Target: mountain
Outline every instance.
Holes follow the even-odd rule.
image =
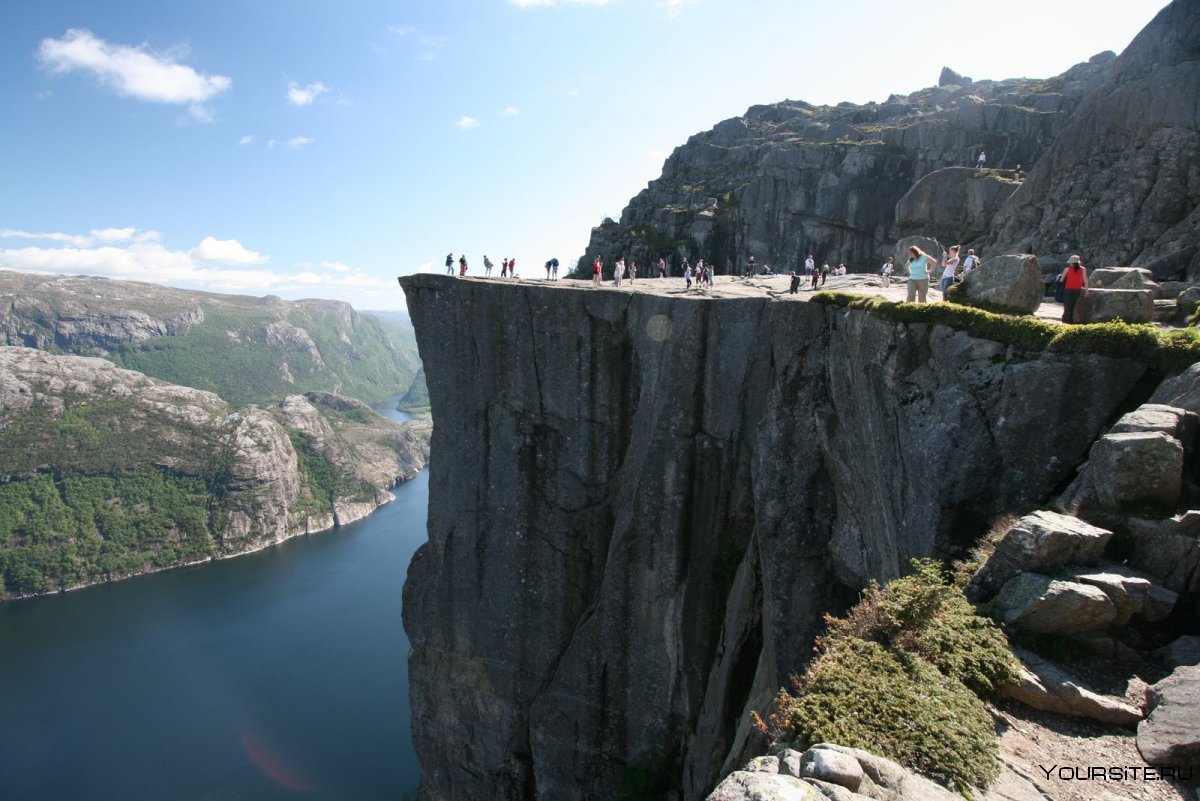
[[[389,487],[413,476],[424,466],[428,452],[428,424],[395,425],[355,399],[322,392],[292,395],[275,404],[236,406],[209,392],[166,383],[97,358],[53,354],[34,349],[0,346],[0,598],[57,591],[255,550],[299,534],[322,530],[358,519],[392,497]]]
[[[898,238],[918,234],[978,249],[984,256],[1033,251],[1049,270],[1060,269],[1070,254],[1080,253],[1088,265],[1148,267],[1157,279],[1200,281],[1200,141],[1200,18],[1195,0],[1176,0],[1159,13],[1119,58],[1108,51],[1049,79],[972,80],[944,68],[938,86],[879,102],[818,106],[791,100],[755,107],[690,138],[667,159],[660,177],[632,199],[617,221],[607,219],[594,229],[581,262],[589,265],[597,254],[610,263],[623,254],[646,264],[665,256],[677,269],[682,258],[703,258],[723,272],[740,272],[750,257],[784,271],[799,267],[807,255],[859,271],[876,271]],[[987,170],[974,169],[979,152],[987,152]]]
[[[235,405],[278,400],[287,395],[312,391],[332,391],[373,403],[407,391],[419,367],[411,337],[407,342],[375,317],[358,313],[347,303],[322,300],[285,301],[272,296],[258,298],[174,289],[157,285],[97,278],[45,276],[0,270],[0,344],[33,347],[55,353],[101,356],[117,364],[169,382],[213,392]]]

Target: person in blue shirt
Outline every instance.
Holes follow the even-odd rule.
[[[927,297],[930,273],[938,266],[939,261],[923,251],[914,244],[908,250],[908,267],[907,302],[913,302],[915,298],[919,303],[925,303]]]

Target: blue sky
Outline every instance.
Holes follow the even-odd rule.
[[[1165,3],[1130,0],[988,2],[752,0],[449,0],[438,3],[304,0],[4,0],[0,10],[0,226],[0,267],[153,281],[220,292],[345,299],[362,309],[401,308],[395,275],[440,268],[446,252],[465,253],[477,273],[484,257],[516,257],[526,278],[553,255],[569,265],[582,254],[592,226],[612,215],[661,171],[663,159],[690,136],[756,104],[796,98],[815,103],[865,102],[934,85],[943,64],[975,78],[1050,77],[1104,49],[1120,52]]]

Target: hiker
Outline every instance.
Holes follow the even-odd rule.
[[[883,286],[889,287],[894,270],[894,261],[893,257],[889,256],[881,268],[881,273]]]
[[[797,294],[800,281],[800,276],[793,270],[790,274],[790,279],[789,294]]]
[[[973,249],[968,249],[967,254],[962,264],[963,270],[962,274],[964,277],[977,267],[979,266],[980,261]]]
[[[927,295],[931,270],[939,265],[937,260],[927,254],[914,244],[908,250],[908,277],[906,302],[913,302],[914,298],[918,298],[917,302],[925,303]]]
[[[556,257],[552,257],[551,262],[550,260],[552,275],[552,280],[558,281],[558,275],[559,261]]]
[[[938,286],[939,290],[944,297],[950,286],[954,283],[959,263],[959,245],[952,245],[948,253],[943,250],[942,257],[944,270]]]
[[[615,264],[614,269],[615,286],[620,289],[623,277],[625,269],[624,257],[620,257]]]
[[[687,264],[686,259],[684,260],[685,268],[684,272],[685,284],[685,289],[690,290],[692,283],[692,277],[693,275],[691,266]]]
[[[804,271],[806,276],[811,276],[815,269],[815,262],[812,254],[809,254],[804,263]]]
[[[545,264],[546,275],[546,279],[550,281],[552,267],[550,259]]]
[[[494,265],[490,260],[485,253],[483,260],[485,271],[485,276],[490,277]]]
[[[666,277],[667,265],[665,259],[660,257],[657,264],[659,277],[661,279]]]
[[[516,262],[515,258],[509,258],[509,269],[510,279],[517,280]]]
[[[981,170],[985,168],[986,160],[987,159],[985,151],[981,150],[976,163],[976,169]]]
[[[636,278],[637,271],[637,267],[636,260],[631,259],[629,265],[629,280],[632,286]]]
[[[445,262],[446,270],[446,275],[453,275],[453,267],[454,261],[453,257],[452,252],[447,255]]]
[[[745,277],[748,278],[756,274],[757,267],[756,260],[755,256],[751,255],[748,260],[747,271]]]
[[[602,258],[598,255],[597,255],[593,263],[593,284],[596,286],[600,286],[603,264]]]
[[[509,263],[507,258],[504,258],[502,262],[502,269],[500,275],[501,279],[505,279],[508,273]]]
[[[465,254],[461,254],[459,260],[459,276],[465,276],[467,272],[467,260]]]
[[[1072,255],[1068,260],[1067,266],[1062,275],[1063,297],[1063,310],[1062,323],[1075,324],[1075,314],[1077,303],[1080,297],[1084,295],[1089,285],[1086,268],[1083,266],[1079,255]]]

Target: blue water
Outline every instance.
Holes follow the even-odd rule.
[[[408,642],[401,625],[401,592],[408,561],[425,538],[428,479],[425,473],[395,490],[398,499],[364,520],[337,530],[295,539],[259,553],[61,595],[0,605],[0,798],[11,799],[389,799],[396,801],[416,787],[419,775],[411,741],[407,673]]]

